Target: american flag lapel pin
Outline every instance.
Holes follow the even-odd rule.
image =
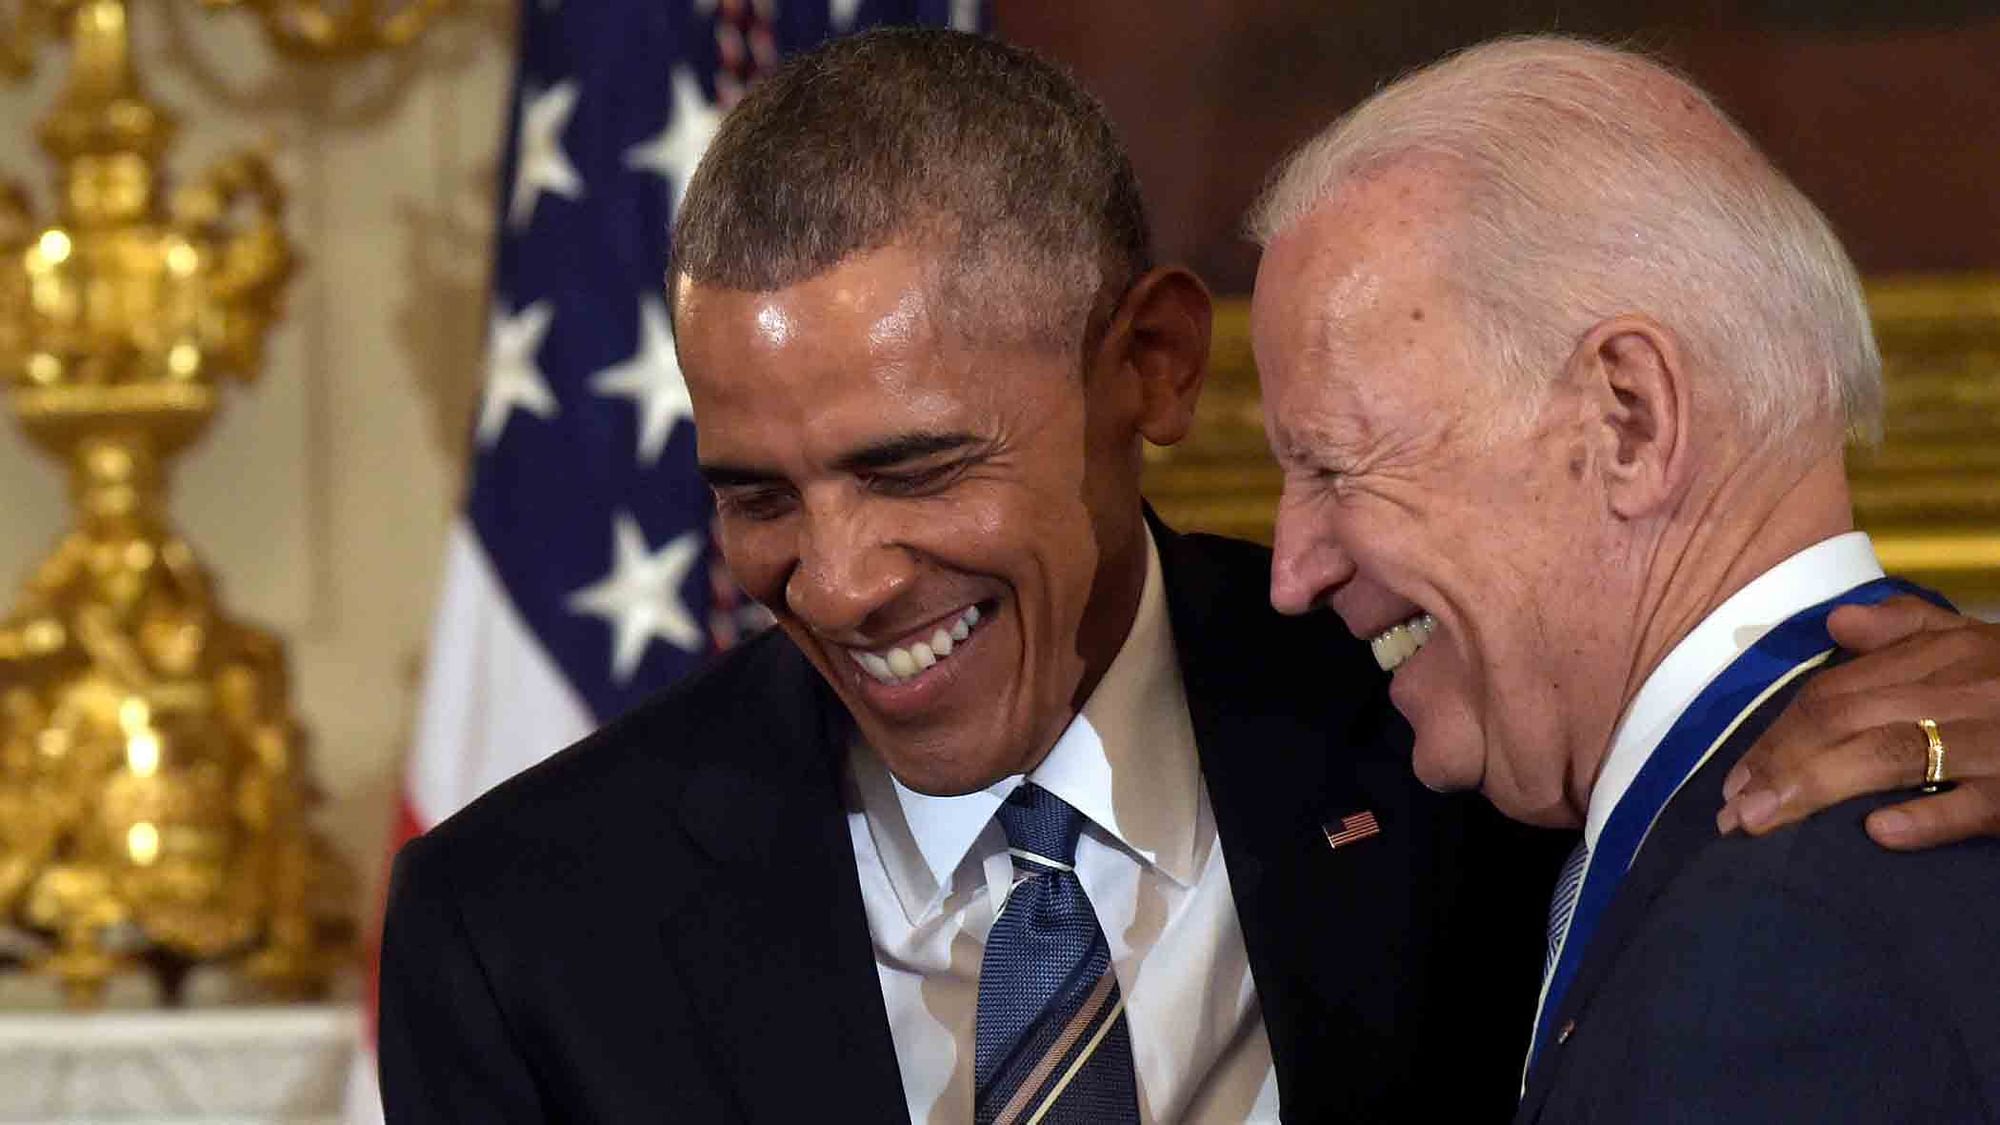
[[[1338,823],[1323,824],[1322,829],[1329,847],[1336,850],[1359,841],[1380,835],[1381,827],[1373,810],[1363,810],[1341,817]]]

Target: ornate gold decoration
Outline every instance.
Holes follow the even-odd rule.
[[[207,429],[227,380],[253,381],[296,258],[280,224],[285,198],[265,160],[247,153],[220,162],[163,203],[160,168],[175,131],[172,115],[145,96],[132,63],[125,0],[21,0],[11,27],[0,27],[0,69],[25,74],[41,41],[67,36],[73,59],[69,84],[37,132],[57,168],[55,221],[37,222],[17,185],[0,192],[0,385],[31,438],[68,466],[78,523],[29,581],[20,606],[0,624],[0,927],[27,941],[29,967],[59,977],[73,1004],[93,1003],[112,974],[142,963],[174,975],[197,962],[225,962],[280,997],[319,993],[352,953],[352,879],[306,820],[312,799],[304,734],[294,717],[281,641],[224,613],[207,570],[168,524],[165,463]],[[332,15],[303,0],[208,0],[211,7],[252,7],[285,50],[337,55],[408,42],[443,4],[417,0],[390,13],[360,0]]]
[[[350,56],[409,45],[452,5],[453,0],[411,0],[385,4],[375,0],[346,0],[329,8],[327,0],[201,0],[210,9],[249,9],[259,17],[271,42],[283,51],[310,56]]]
[[[1878,278],[1867,289],[1885,364],[1887,410],[1882,444],[1851,451],[1850,472],[1858,521],[1868,530],[1887,569],[1933,586],[1971,606],[2000,606],[2000,275]],[[1280,482],[1263,440],[1261,409],[1249,337],[1247,300],[1218,302],[1209,380],[1191,439],[1177,448],[1149,450],[1147,493],[1166,518],[1177,525],[1268,541]]]
[[[1849,465],[1857,518],[1871,534],[1886,569],[1934,586],[1967,605],[2000,606],[2000,275],[1891,278],[1869,284],[1869,298],[1884,359],[1887,403],[1883,440],[1877,447],[1854,449]]]

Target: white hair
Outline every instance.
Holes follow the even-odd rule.
[[[1498,354],[1505,389],[1533,398],[1594,323],[1625,312],[1652,315],[1676,335],[1694,363],[1720,380],[1746,434],[1778,438],[1811,421],[1838,419],[1854,434],[1875,435],[1882,407],[1881,364],[1857,273],[1823,216],[1699,88],[1659,63],[1615,48],[1561,36],[1505,38],[1469,49],[1383,88],[1306,144],[1280,167],[1248,220],[1251,236],[1264,246],[1356,178],[1411,159],[1439,159],[1462,180],[1464,210],[1442,243],[1475,340]]]

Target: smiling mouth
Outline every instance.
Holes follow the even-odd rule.
[[[1370,639],[1370,647],[1378,665],[1385,672],[1394,672],[1428,642],[1436,629],[1436,620],[1430,613],[1422,613],[1389,628]]]
[[[940,625],[927,637],[896,646],[873,650],[850,648],[846,651],[866,675],[884,685],[900,685],[915,679],[947,660],[991,615],[994,606],[990,603],[971,605],[948,622]]]

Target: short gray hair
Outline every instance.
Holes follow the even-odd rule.
[[[955,315],[981,330],[1075,345],[1104,289],[1117,293],[1151,265],[1149,235],[1136,175],[1102,107],[1057,66],[1022,49],[953,30],[896,28],[838,39],[795,58],[755,86],[726,117],[689,185],[675,224],[672,285],[680,279],[741,290],[772,291],[811,278],[850,256],[905,242],[941,250],[937,269]]]
[[[1693,82],[1655,61],[1616,48],[1562,36],[1506,38],[1479,45],[1396,81],[1339,119],[1282,164],[1248,219],[1251,236],[1264,246],[1354,179],[1408,159],[1436,158],[1462,177],[1464,212],[1442,241],[1476,341],[1498,353],[1506,389],[1526,394],[1548,381],[1591,324],[1623,312],[1655,315],[1678,335],[1695,361],[1721,378],[1746,432],[1780,437],[1813,420],[1839,418],[1855,434],[1875,435],[1882,410],[1881,364],[1858,275],[1824,217]]]

